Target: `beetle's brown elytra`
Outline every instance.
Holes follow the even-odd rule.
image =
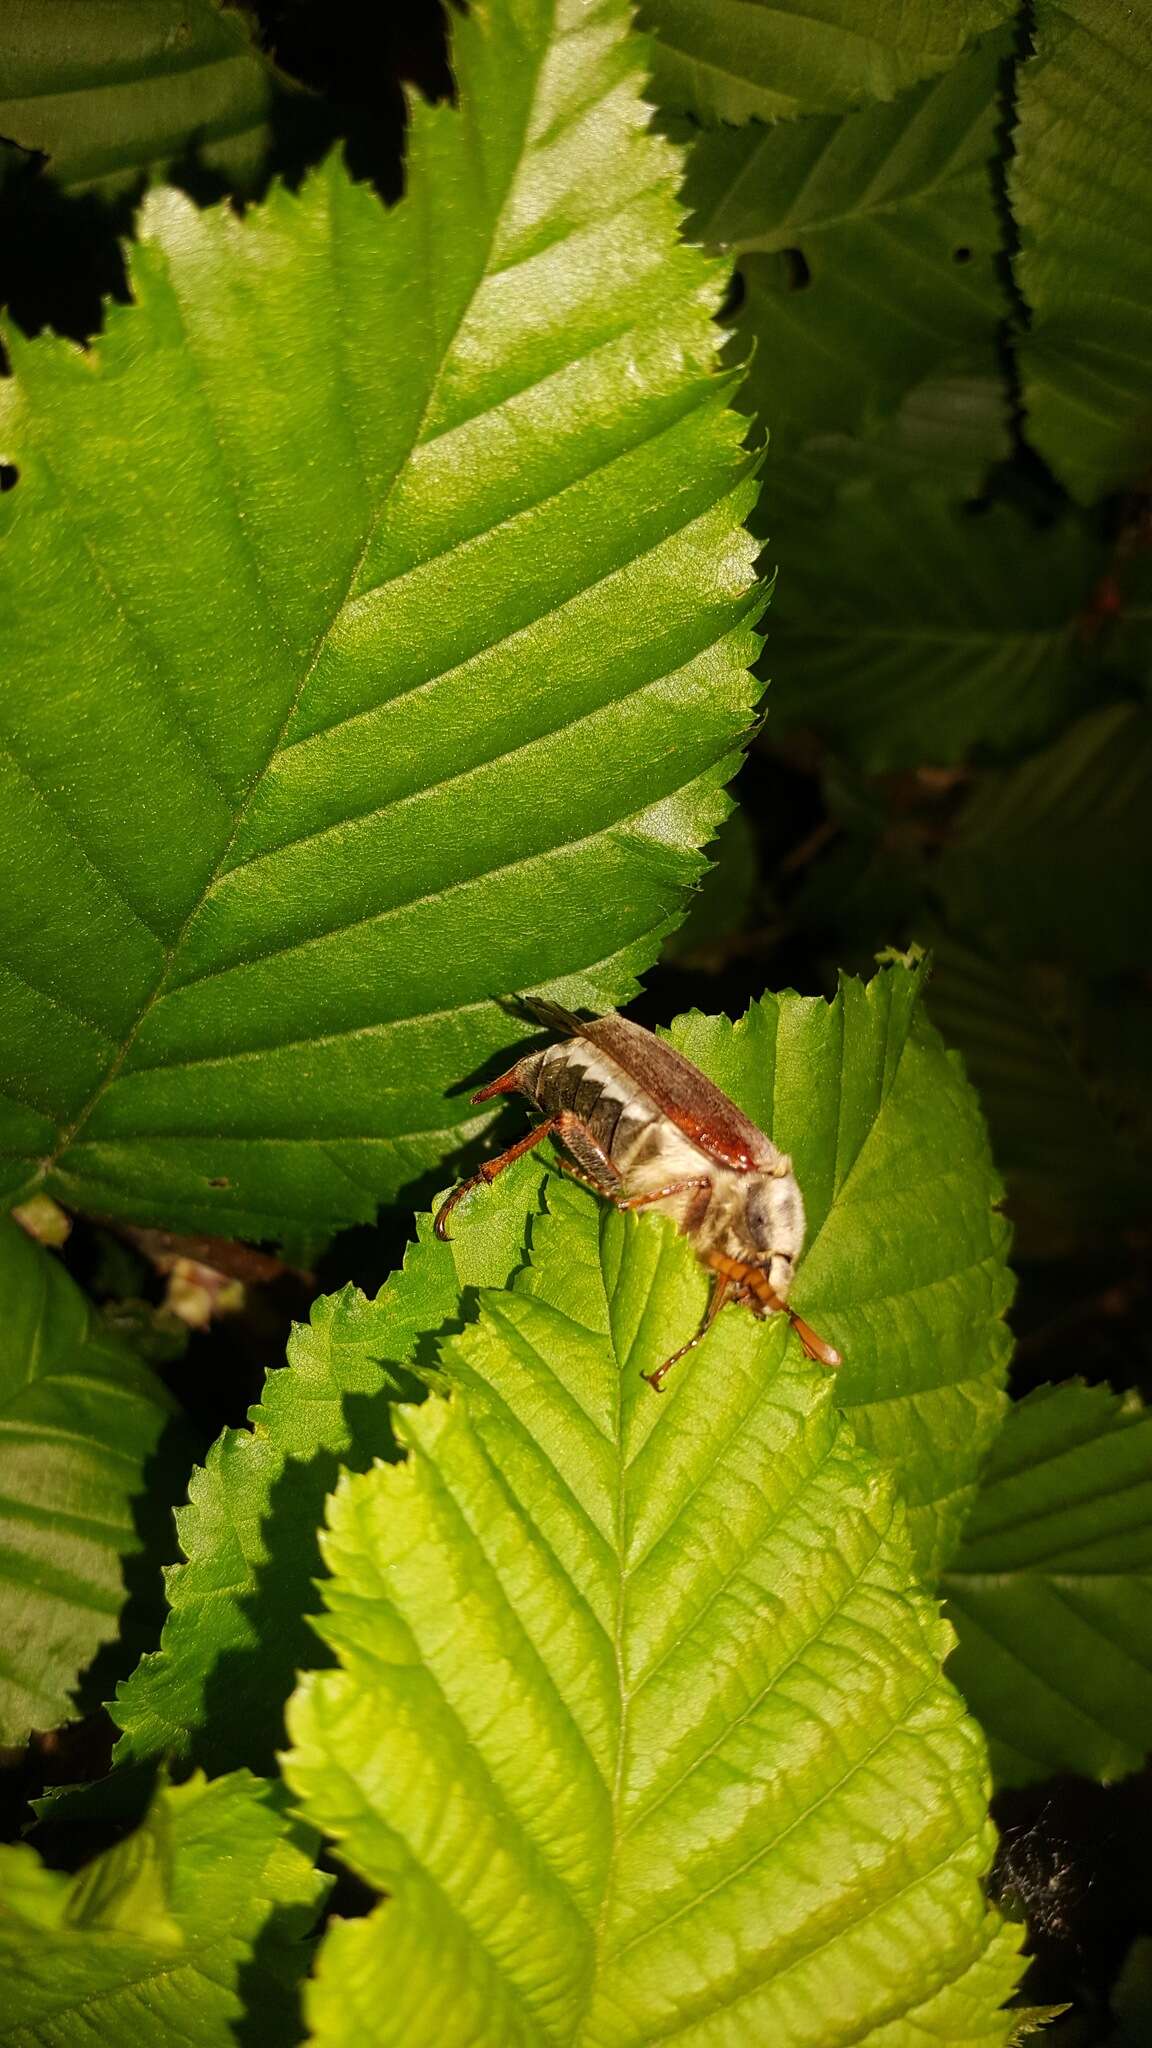
[[[585,1021],[551,1003],[531,998],[531,1008],[563,1038],[527,1055],[471,1098],[478,1103],[502,1094],[523,1093],[542,1113],[542,1121],[453,1190],[437,1212],[434,1231],[443,1240],[451,1209],[475,1187],[491,1183],[506,1167],[551,1135],[563,1144],[573,1163],[566,1169],[621,1209],[655,1208],[672,1217],[714,1276],[708,1308],[696,1334],[645,1378],[659,1392],[671,1367],[699,1343],[727,1301],[743,1302],[758,1316],[785,1312],[808,1357],[833,1369],[842,1357],[790,1308],[787,1299],[805,1233],[804,1206],[789,1158],[685,1057],[645,1028],[615,1013]]]

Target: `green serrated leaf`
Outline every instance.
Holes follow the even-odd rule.
[[[629,993],[700,869],[753,701],[754,544],[739,524],[756,492],[715,358],[721,267],[676,241],[678,154],[649,131],[625,0],[490,0],[456,24],[460,106],[414,109],[407,198],[388,214],[332,161],[295,196],[278,191],[241,221],[162,193],[149,200],[133,262],[134,306],[115,309],[90,356],[51,340],[13,344],[17,381],[2,400],[0,451],[22,474],[1,501],[6,527],[4,825],[29,884],[5,910],[3,1181],[15,1198],[40,1178],[72,1206],[290,1244],[360,1218],[479,1126],[459,1087],[509,1035],[495,996],[528,985],[601,1007]]]
[[[1001,1192],[977,1102],[958,1066],[916,1008],[924,971],[895,965],[864,985],[845,976],[833,1004],[791,995],[767,996],[738,1024],[692,1014],[673,1026],[672,1039],[791,1154],[808,1213],[808,1239],[792,1298],[796,1306],[845,1356],[836,1387],[860,1438],[899,1475],[917,1555],[930,1583],[958,1537],[982,1460],[998,1426],[1011,1339],[1001,1319],[1011,1295],[1006,1224],[994,1206]]]
[[[656,88],[663,105],[690,109],[707,120],[732,122],[841,111],[869,100],[889,100],[903,88],[950,65],[970,39],[1005,20],[1011,11],[1008,0],[950,0],[945,8],[935,0],[799,0],[641,0],[640,22],[658,31],[653,54]]]
[[[1067,963],[1101,975],[1144,966],[1148,955],[1148,907],[1152,891],[1152,713],[1135,703],[1120,703],[1092,712],[1069,727],[1049,747],[1009,771],[984,775],[959,817],[953,839],[937,867],[937,886],[952,918],[962,927],[988,935],[1002,953]]]
[[[297,1986],[309,1959],[305,1943],[328,1885],[313,1869],[316,1841],[311,1829],[285,1820],[277,1793],[241,1772],[210,1784],[198,1777],[178,1787],[160,1786],[142,1828],[72,1877],[45,1867],[29,1846],[0,1848],[0,1948],[5,1990],[0,2040],[12,2048],[70,2048],[93,2032],[126,2048],[155,2048],[177,2040],[191,2048],[228,2048],[246,2012],[259,2014],[261,2043],[284,2048],[298,2039]]]
[[[6,15],[0,58],[0,136],[24,150],[44,154],[55,182],[70,190],[97,187],[108,196],[187,155],[242,188],[251,183],[265,163],[271,140],[270,115],[296,91],[255,45],[246,16],[213,0],[104,0],[96,9],[86,0],[25,0]]]
[[[772,506],[778,465],[812,436],[862,430],[925,380],[947,373],[952,386],[989,386],[997,328],[1009,309],[999,274],[1002,238],[991,175],[1001,114],[996,89],[1007,46],[1003,36],[988,39],[941,78],[915,87],[892,102],[839,117],[706,132],[690,151],[685,192],[695,236],[738,256],[746,294],[733,324],[744,354],[755,343],[741,402],[769,425],[771,453],[760,517],[785,555],[798,540]],[[1006,437],[1007,392],[999,394],[999,436]]]
[[[996,1773],[1004,1783],[1019,1784],[1064,1771],[1110,1780],[1139,1768],[1152,1744],[1152,1417],[1134,1397],[1118,1397],[1105,1387],[1074,1384],[1042,1387],[1012,1408],[993,1451],[962,1543],[943,1580],[959,1643],[949,1669],[989,1736]]]
[[[1152,76],[1146,20],[1127,0],[1037,0],[1031,19],[1033,52],[1019,68],[1008,193],[1020,236],[1014,271],[1031,316],[1018,344],[1027,434],[1073,496],[1084,502],[1143,477],[1152,458],[1152,233],[1152,119]]]
[[[123,1560],[143,1547],[134,1512],[145,1489],[147,1467],[174,1406],[161,1384],[105,1327],[57,1260],[10,1222],[0,1224],[0,1324],[5,1334],[0,1375],[0,1528],[0,1743],[22,1744],[31,1729],[52,1729],[74,1714],[73,1687],[100,1647],[115,1637],[125,1597]]]
[[[250,1411],[250,1428],[225,1431],[191,1481],[188,1506],[175,1514],[185,1560],[166,1573],[169,1613],[158,1652],[144,1656],[118,1692],[111,1711],[123,1734],[115,1756],[120,1765],[148,1756],[186,1757],[215,1771],[243,1764],[268,1772],[283,1741],[283,1709],[299,1669],[315,1661],[318,1645],[306,1619],[321,1606],[315,1582],[322,1568],[318,1539],[326,1499],[342,1466],[362,1471],[377,1457],[396,1457],[390,1406],[401,1372],[424,1352],[428,1336],[466,1313],[460,1290],[504,1282],[522,1259],[526,1214],[539,1205],[540,1164],[526,1159],[513,1174],[506,1204],[474,1208],[447,1245],[433,1238],[424,1218],[421,1242],[374,1302],[351,1287],[315,1303],[309,1324],[293,1330],[286,1367],[267,1374],[262,1402]]]
[[[724,950],[724,943],[742,930],[762,892],[757,841],[745,809],[733,809],[708,851],[713,861],[691,903],[685,921],[665,941],[664,958],[685,966],[703,964]]]
[[[776,600],[765,662],[774,680],[770,702],[775,731],[809,726],[870,771],[960,762],[977,746],[1001,751],[1049,732],[1087,687],[1078,616],[1104,563],[1101,543],[1072,518],[1042,530],[1010,503],[997,503],[975,515],[960,508],[952,491],[931,479],[870,475],[866,452],[834,497],[805,527],[806,549],[792,554]]]
[[[341,1856],[389,1897],[369,1919],[332,1926],[308,2000],[317,2043],[586,2044],[862,2042],[905,2048],[923,2032],[970,2044],[1007,2041],[1016,1934],[987,1910],[978,1882],[990,1854],[980,1750],[938,1668],[947,1641],[932,1605],[916,1592],[913,1562],[888,1487],[838,1415],[834,1383],[792,1352],[782,1318],[769,1328],[730,1308],[662,1400],[639,1380],[701,1311],[706,1278],[664,1219],[625,1217],[570,1189],[534,1235],[533,1263],[508,1292],[484,1294],[480,1318],[441,1350],[454,1397],[398,1412],[407,1463],[343,1480],[331,1504],[324,1632],[341,1665],[305,1678],[291,1708],[287,1774],[306,1812],[335,1836]]]

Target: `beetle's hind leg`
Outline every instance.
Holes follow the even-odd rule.
[[[435,1235],[442,1240],[448,1240],[447,1217],[463,1197],[477,1187],[490,1184],[510,1165],[549,1136],[558,1125],[560,1118],[550,1117],[526,1133],[515,1143],[493,1159],[483,1162],[476,1172],[462,1182],[450,1193],[437,1212],[434,1223]]]
[[[558,1157],[557,1164],[565,1174],[613,1202],[619,1203],[622,1182],[619,1170],[585,1121],[575,1111],[565,1108],[555,1118],[555,1136],[565,1147],[571,1158]]]

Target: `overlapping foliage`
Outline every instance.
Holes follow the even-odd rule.
[[[1119,1399],[1106,1388],[1075,1384],[1041,1388],[1013,1408],[992,1456],[963,1542],[943,1581],[960,1640],[951,1670],[991,1737],[998,1774],[1009,1783],[1071,1770],[1106,1779],[1139,1769],[1147,1748],[1152,1704],[1152,1421],[1136,1398]]]
[[[52,1729],[74,1711],[74,1686],[101,1646],[115,1637],[125,1597],[124,1563],[143,1547],[142,1508],[150,1480],[159,1499],[166,1497],[153,1455],[175,1408],[151,1372],[109,1332],[57,1261],[11,1222],[0,1223],[0,1323],[5,1333],[0,1365],[0,1611],[5,1619],[0,1644],[0,1742],[19,1745],[32,1729]]]
[[[1005,1224],[993,1206],[998,1190],[975,1101],[935,1037],[916,1016],[919,974],[895,965],[865,987],[846,981],[833,1004],[790,996],[763,999],[738,1026],[698,1016],[681,1020],[673,1039],[790,1150],[807,1199],[810,1237],[795,1296],[799,1308],[846,1356],[836,1389],[862,1441],[899,1474],[918,1560],[929,1581],[955,1545],[1001,1413],[1009,1341],[1001,1319],[1009,1294]],[[395,1458],[388,1396],[421,1358],[425,1333],[453,1324],[462,1288],[503,1286],[524,1257],[541,1199],[539,1168],[526,1161],[494,1190],[469,1202],[450,1246],[433,1239],[427,1224],[402,1273],[370,1304],[354,1291],[316,1305],[310,1328],[295,1333],[287,1369],[272,1372],[249,1431],[226,1432],[193,1482],[178,1524],[187,1561],[167,1576],[171,1608],[158,1655],[144,1658],[113,1707],[124,1736],[119,1758],[188,1753],[201,1765],[265,1767],[282,1739],[281,1710],[295,1669],[313,1660],[316,1646],[303,1620],[316,1606],[317,1528],[339,1464],[361,1471],[376,1457]],[[579,1271],[596,1256],[597,1206],[582,1195],[569,1215],[568,1256]]]
[[[44,1865],[27,1844],[0,1848],[0,1949],[5,1989],[0,2038],[12,2048],[42,2048],[79,2041],[93,2028],[131,2048],[180,2040],[195,2048],[213,2048],[234,2038],[248,2011],[260,2013],[264,2040],[298,2039],[296,1982],[306,1954],[304,1944],[328,1887],[313,1867],[316,1839],[309,1829],[285,1817],[282,1797],[243,1772],[208,1783],[197,1776],[180,1786],[159,1786],[142,1826],[72,1876]]]
[[[76,1206],[299,1244],[362,1217],[478,1126],[453,1088],[508,1038],[496,997],[531,980],[601,1006],[630,992],[700,864],[752,706],[753,546],[739,525],[756,492],[715,358],[722,267],[676,242],[675,154],[649,132],[625,9],[499,0],[461,22],[454,45],[461,105],[415,112],[405,201],[388,214],[332,160],[294,196],[279,190],[242,221],[162,193],[148,201],[131,261],[134,294],[87,357],[51,340],[12,344],[16,377],[2,395],[0,453],[20,477],[4,500],[5,834],[40,850],[20,899],[4,903],[2,1178],[13,1194],[40,1182]],[[56,714],[59,674],[68,674],[71,716]]]
[[[71,2047],[99,2016],[130,2041],[1003,2044],[1045,2016],[1002,2009],[1020,1974],[1016,1936],[988,1905],[985,1731],[1000,1784],[1136,1771],[1150,1742],[1146,1414],[1137,1399],[1074,1383],[1007,1406],[1007,1265],[1000,1192],[976,1098],[922,1011],[919,949],[832,1001],[789,993],[719,1011],[796,972],[817,987],[830,964],[929,939],[938,961],[928,1000],[983,1092],[1024,1258],[1027,1332],[1040,1270],[1088,1293],[1071,1317],[1078,1346],[1129,1314],[1152,1124],[1135,1105],[1149,1073],[1140,975],[1151,810],[1145,690],[1150,608],[1140,487],[1147,481],[1145,58],[1115,0],[761,6],[757,0],[648,0],[662,126],[690,145],[678,242],[681,159],[642,100],[624,0],[479,0],[453,26],[458,106],[416,107],[406,197],[392,213],[332,160],[239,219],[160,193],[130,254],[134,302],[87,353],[13,336],[16,380],[0,398],[5,577],[4,834],[25,884],[1,908],[0,1020],[9,1199],[42,1182],[82,1213],[72,1257],[90,1280],[112,1219],[274,1238],[300,1255],[481,1131],[464,1102],[522,1028],[496,998],[540,986],[598,1007],[631,991],[684,908],[759,686],[746,677],[759,598],[745,514],[779,566],[772,686],[744,808],[648,1014],[792,1153],[810,1215],[793,1299],[846,1356],[834,1380],[803,1360],[783,1321],[729,1308],[661,1400],[638,1379],[692,1329],[705,1297],[690,1249],[656,1218],[623,1219],[529,1159],[455,1212],[451,1245],[426,1220],[398,1273],[369,1301],[353,1286],[315,1301],[244,1429],[226,1429],[192,1473],[161,1637],[112,1706],[121,1735],[111,1776],[42,1801],[32,1845],[0,1852],[9,2039]],[[14,1732],[69,1713],[84,1664],[108,1645],[146,1465],[170,1409],[159,1382],[109,1339],[55,1259],[12,1232],[0,1247],[15,1393],[5,1649]],[[210,171],[249,191],[281,125],[283,83],[237,14],[115,0],[119,57],[57,37],[37,5],[1,129],[50,153],[36,177],[115,191],[144,166]],[[286,1822],[280,1773],[349,1875],[320,1925],[316,1832]],[[93,1858],[167,1759],[142,1824]],[[186,1397],[216,1337],[166,1369]],[[735,256],[729,360],[712,317]],[[752,444],[772,433],[755,511]]]
[[[593,1213],[585,1193],[567,1193],[533,1234],[532,1262],[507,1292],[482,1294],[477,1321],[443,1346],[439,1363],[452,1394],[397,1413],[407,1462],[342,1481],[330,1506],[323,1634],[340,1663],[305,1680],[290,1710],[289,1783],[353,1868],[388,1896],[371,1917],[330,1929],[307,2004],[317,2042],[550,2043],[642,2044],[660,2040],[910,2038],[919,2029],[974,2042],[1005,2042],[1013,2021],[997,2008],[1016,1980],[1015,1935],[988,1907],[978,1883],[988,1857],[979,1742],[938,1673],[944,1641],[933,1605],[918,1594],[901,1518],[878,1466],[854,1445],[827,1375],[805,1363],[783,1317],[767,1328],[730,1309],[661,1400],[640,1379],[700,1312],[706,1280],[667,1222]]]

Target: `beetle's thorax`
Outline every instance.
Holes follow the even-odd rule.
[[[548,1115],[568,1108],[578,1116],[618,1177],[621,1192],[630,1197],[652,1195],[675,1182],[695,1183],[649,1205],[670,1216],[691,1240],[701,1257],[713,1251],[764,1268],[780,1301],[786,1299],[804,1236],[804,1211],[800,1193],[789,1164],[766,1137],[763,1141],[765,1166],[742,1172],[712,1155],[679,1127],[672,1115],[647,1094],[612,1056],[583,1037],[574,1037],[528,1056],[518,1067],[518,1083]],[[581,1162],[597,1178],[594,1161]]]

